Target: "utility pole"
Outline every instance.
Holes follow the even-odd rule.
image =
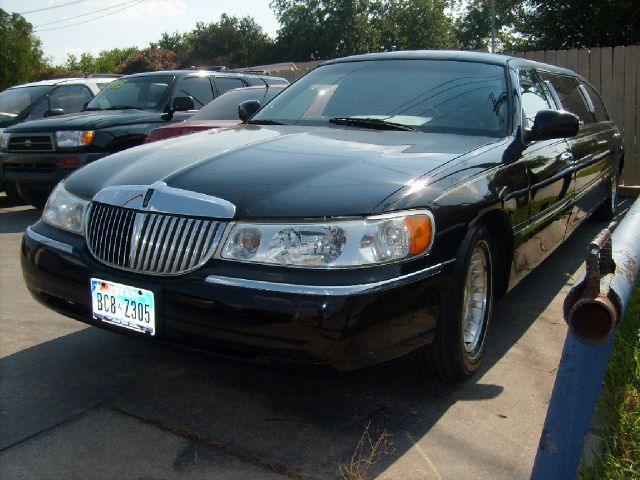
[[[491,47],[490,49],[491,53],[495,53],[495,21],[496,17],[495,4],[495,0],[491,0]]]

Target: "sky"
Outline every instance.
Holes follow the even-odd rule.
[[[279,27],[273,12],[269,7],[270,0],[0,0],[0,8],[11,13],[20,13],[34,26],[35,34],[40,38],[45,56],[50,58],[55,65],[63,64],[68,53],[78,55],[86,51],[94,55],[103,50],[133,46],[145,49],[151,41],[157,41],[163,32],[184,32],[192,30],[198,21],[208,23],[218,21],[222,12],[240,17],[251,15],[269,36],[274,37]],[[30,13],[25,13],[45,8],[49,10]]]

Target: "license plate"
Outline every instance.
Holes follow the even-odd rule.
[[[155,322],[154,297],[153,292],[138,287],[121,284],[100,279],[91,278],[91,289],[93,318],[115,325],[151,335],[155,335]]]

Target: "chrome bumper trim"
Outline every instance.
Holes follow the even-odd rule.
[[[39,234],[32,230],[31,227],[27,227],[25,233],[30,239],[48,246],[54,249],[63,251],[67,253],[73,253],[73,247],[68,244],[54,240]]]
[[[293,294],[327,296],[344,296],[373,293],[389,289],[398,286],[418,281],[441,272],[447,266],[455,262],[455,258],[409,274],[377,282],[352,285],[314,285],[292,284],[213,275],[206,277],[205,281],[212,284],[258,290]]]

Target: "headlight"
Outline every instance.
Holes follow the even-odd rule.
[[[74,233],[83,234],[83,223],[86,209],[90,203],[68,192],[64,187],[63,183],[59,183],[49,197],[43,212],[42,217],[45,222],[51,225]]]
[[[0,150],[7,150],[8,148],[9,141],[10,137],[10,133],[8,133],[2,132],[0,136]]]
[[[434,226],[432,214],[427,210],[398,212],[355,220],[292,223],[286,224],[264,223],[238,223],[234,225],[222,248],[221,257],[232,260],[290,266],[302,266],[312,268],[363,266],[397,261],[427,253],[433,242]]]
[[[89,130],[91,131],[55,131],[56,143],[59,148],[71,148],[84,146],[92,143],[94,137],[95,131]]]

